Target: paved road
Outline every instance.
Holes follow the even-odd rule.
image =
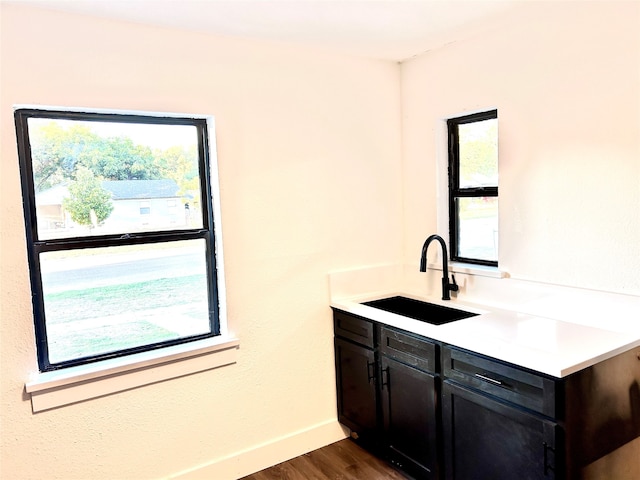
[[[161,278],[171,278],[205,273],[203,254],[199,252],[174,254],[167,253],[162,256],[144,257],[128,255],[112,256],[111,261],[95,266],[86,266],[87,259],[83,262],[74,261],[69,269],[69,262],[66,269],[53,268],[48,269],[44,265],[42,277],[45,293],[53,293],[66,290],[84,289],[109,285],[141,282]]]

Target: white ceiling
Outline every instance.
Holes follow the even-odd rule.
[[[45,8],[147,24],[210,32],[210,33],[300,44],[335,50],[348,54],[400,61],[457,40],[475,32],[500,16],[515,8],[526,0],[2,0],[6,3],[19,3]]]

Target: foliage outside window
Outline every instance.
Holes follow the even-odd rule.
[[[21,173],[38,358],[42,372],[219,335],[214,235],[210,185],[207,121],[203,118],[21,109],[15,113]]]
[[[449,221],[451,260],[494,266],[498,266],[498,129],[497,110],[485,112],[447,120],[449,145]]]

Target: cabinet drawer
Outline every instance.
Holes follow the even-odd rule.
[[[362,318],[350,315],[338,310],[334,310],[334,332],[336,336],[344,338],[373,349],[374,343],[374,331],[372,322]]]
[[[427,372],[437,372],[437,367],[436,361],[437,357],[437,345],[431,341],[423,337],[416,336],[387,327],[382,326],[380,333],[380,340],[379,344],[380,352],[384,355]]]
[[[475,354],[446,346],[443,350],[443,372],[446,377],[459,383],[531,410],[552,417],[556,417],[555,381],[546,377]]]

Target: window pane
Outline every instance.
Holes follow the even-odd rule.
[[[458,257],[484,260],[497,262],[498,258],[498,197],[474,197],[466,198],[456,198],[456,203],[458,219]]]
[[[460,188],[466,188],[492,186],[498,186],[498,145],[497,118],[458,125],[460,162]]]
[[[198,128],[193,125],[152,124],[41,118],[28,118],[28,123],[36,206],[38,237],[43,240],[59,238],[196,228],[203,227],[198,150]],[[171,200],[175,208],[169,209]]]
[[[210,333],[208,296],[204,239],[152,244],[41,253],[42,282],[50,362],[54,363],[192,336]]]

